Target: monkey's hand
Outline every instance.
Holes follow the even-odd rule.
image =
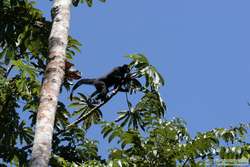
[[[121,86],[118,90],[118,91],[123,92],[129,92],[129,88],[125,87],[127,88],[123,88]]]
[[[98,100],[91,98],[89,98],[88,101],[88,105],[92,107],[94,106],[92,105],[98,105],[100,102]]]
[[[108,100],[111,96],[107,94],[105,98],[104,97],[104,101]]]

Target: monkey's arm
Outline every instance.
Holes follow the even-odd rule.
[[[103,102],[107,97],[108,91],[109,91],[107,86],[105,82],[101,80],[98,80],[98,79],[94,81],[94,84],[96,88],[96,91],[89,97],[92,97],[98,93],[99,93],[97,97],[96,96],[96,100],[101,99]]]

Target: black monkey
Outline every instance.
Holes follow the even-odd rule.
[[[79,86],[83,84],[87,84],[94,85],[96,89],[92,94],[91,93],[90,99],[96,95],[97,95],[96,100],[100,100],[104,101],[106,100],[108,96],[107,96],[110,87],[114,86],[115,89],[123,83],[126,76],[130,71],[129,66],[126,64],[122,65],[124,66],[120,66],[113,68],[113,70],[105,75],[101,77],[92,79],[82,79],[77,82],[72,89],[71,95],[70,96],[72,100],[72,95],[74,90],[78,88]],[[126,92],[128,92],[128,90],[121,88],[120,87],[119,91]]]

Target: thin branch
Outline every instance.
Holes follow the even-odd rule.
[[[21,150],[25,150],[30,148],[34,145],[32,144],[28,144],[30,145],[27,145],[21,148]]]
[[[126,91],[126,99],[128,107],[128,110],[131,111],[131,107],[130,104],[127,93]]]
[[[92,114],[93,111],[100,108],[101,107],[105,104],[115,95],[119,92],[120,87],[116,87],[118,88],[111,90],[112,93],[109,98],[108,98],[104,101],[99,104],[90,110],[89,110],[87,114],[82,115],[76,120],[67,126],[66,127],[66,128],[62,130],[55,134],[55,136],[57,136],[64,132],[68,130],[73,126],[77,125],[81,122],[87,117]]]
[[[188,157],[183,164],[182,167],[186,167],[185,166],[190,159],[190,157]]]
[[[89,110],[87,114],[84,114],[75,121],[73,122],[67,126],[66,125],[66,129],[68,129],[73,126],[78,124],[82,121],[87,117],[92,114],[93,111],[97,109],[98,109],[108,101],[104,101],[106,102],[103,102],[99,104],[90,110]]]
[[[15,65],[11,65],[8,69],[6,73],[5,72],[5,76],[7,79],[9,75],[14,66]]]
[[[119,89],[119,87],[117,88],[116,89],[111,92],[113,92],[108,99],[107,99],[98,105],[93,108],[86,114],[82,116],[78,119],[66,127],[66,129],[70,128],[70,127],[78,124],[91,114],[94,110],[98,109],[108,102],[114,95],[118,93]]]

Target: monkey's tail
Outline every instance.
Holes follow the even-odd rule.
[[[74,87],[77,85],[80,85],[78,87],[83,84],[93,84],[95,79],[90,79],[84,78],[86,79],[82,79],[77,82]]]
[[[94,79],[82,79],[78,81],[73,87],[70,95],[70,99],[72,100],[74,90],[75,90],[80,86],[83,84],[93,84],[94,83]]]

